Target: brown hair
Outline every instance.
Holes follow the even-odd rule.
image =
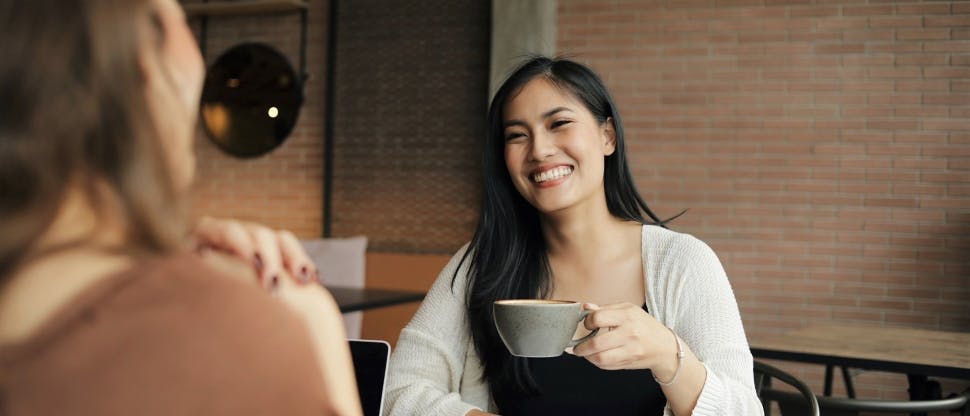
[[[138,63],[139,48],[148,45],[156,46],[162,43],[162,27],[151,0],[0,0],[0,27],[5,28],[0,40],[0,133],[0,231],[0,285],[36,249],[36,243],[55,219],[67,189],[79,188],[103,221],[108,205],[116,206],[126,227],[126,249],[159,253],[174,248],[182,237],[182,205],[165,158],[163,146],[149,112],[145,74]],[[85,244],[78,240],[71,245]]]

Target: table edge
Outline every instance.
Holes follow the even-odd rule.
[[[834,365],[873,370],[909,374],[970,380],[970,369],[924,364],[857,358],[826,354],[799,352],[762,347],[749,347],[754,358],[769,359],[827,365]]]

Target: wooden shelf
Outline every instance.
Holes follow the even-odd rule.
[[[306,10],[308,6],[306,0],[240,0],[236,1],[212,1],[205,3],[194,3],[184,4],[183,8],[187,16],[192,17],[239,15],[284,12],[293,12]]]

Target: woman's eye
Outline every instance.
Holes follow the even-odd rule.
[[[551,126],[552,129],[554,129],[570,123],[571,123],[571,120],[558,120],[554,122],[553,122]]]
[[[510,141],[519,138],[524,137],[525,135],[521,133],[510,133],[506,135],[505,139],[506,141]]]

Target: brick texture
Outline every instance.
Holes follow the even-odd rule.
[[[197,173],[193,207],[196,213],[256,221],[278,228],[290,229],[300,237],[316,237],[322,234],[323,143],[324,95],[326,63],[326,35],[328,4],[327,0],[309,0],[307,42],[307,69],[309,79],[305,86],[305,101],[296,126],[288,139],[269,154],[253,159],[238,159],[223,153],[200,131],[196,141]],[[206,62],[210,64],[225,50],[238,43],[252,41],[267,43],[280,50],[296,69],[299,64],[299,39],[300,21],[297,13],[253,16],[209,17],[204,42]],[[198,37],[201,20],[193,18],[190,22]],[[199,0],[185,0],[184,4]]]
[[[478,212],[478,197],[481,187],[479,146],[485,127],[489,48],[489,2],[464,3],[447,0],[359,0],[339,3],[334,118],[332,233],[336,236],[367,234],[371,251],[452,254],[471,238]]]
[[[470,239],[476,221],[480,183],[477,143],[484,129],[488,72],[489,4],[478,3],[473,7],[452,2],[360,1],[340,3],[337,40],[332,217],[333,236],[367,235],[370,249],[391,252],[452,253]],[[299,237],[320,237],[323,233],[323,168],[326,65],[329,1],[310,0],[308,22],[307,71],[310,77],[305,87],[305,102],[295,129],[285,143],[267,155],[253,159],[238,159],[223,153],[201,133],[197,141],[198,171],[194,206],[196,213],[246,219],[294,231]],[[204,46],[210,63],[224,50],[239,42],[260,41],[280,49],[296,67],[299,55],[299,18],[297,14],[275,14],[260,16],[210,17]],[[193,28],[200,34],[200,19],[192,19]]]
[[[763,1],[623,1],[559,0],[558,51],[589,64],[604,77],[620,106],[637,183],[650,205],[664,216],[691,209],[671,226],[707,241],[719,254],[733,283],[750,339],[815,323],[836,322],[970,331],[970,117],[970,66],[970,10],[965,2]],[[905,376],[866,373],[858,378],[860,394],[870,397],[905,397]],[[803,374],[820,380],[813,368]]]

